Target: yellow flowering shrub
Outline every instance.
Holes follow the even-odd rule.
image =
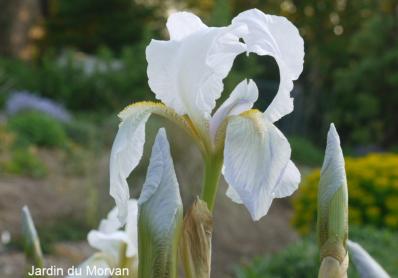
[[[385,227],[393,229],[398,229],[398,155],[394,154],[371,154],[364,157],[358,158],[346,158],[346,171],[348,184],[349,200],[349,223],[360,225],[364,224],[379,227]],[[295,212],[293,220],[294,225],[301,234],[307,234],[315,229],[317,206],[317,193],[320,174],[320,169],[316,169],[309,174],[304,180],[300,187],[298,192],[293,201]]]

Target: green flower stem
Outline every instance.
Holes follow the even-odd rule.
[[[117,266],[121,269],[128,268],[129,270],[129,275],[117,276],[117,278],[133,278],[137,277],[136,273],[135,273],[137,270],[133,268],[133,263],[132,259],[126,256],[127,247],[127,243],[123,243],[120,249],[120,257],[119,266]]]
[[[209,211],[212,212],[214,207],[217,193],[219,185],[219,181],[221,173],[223,162],[223,157],[222,152],[219,152],[205,157],[205,162],[204,175],[202,191],[201,199],[205,201],[207,204]]]

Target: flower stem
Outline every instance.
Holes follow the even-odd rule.
[[[201,199],[206,202],[209,210],[213,211],[214,206],[218,189],[220,176],[223,163],[223,158],[222,153],[216,153],[205,157],[205,162],[204,175]]]

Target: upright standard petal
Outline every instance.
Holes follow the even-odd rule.
[[[188,114],[194,121],[199,122],[204,119],[208,119],[216,101],[220,96],[223,89],[223,80],[229,72],[236,56],[246,50],[246,46],[238,40],[243,30],[241,25],[218,28],[209,28],[204,25],[200,24],[197,17],[187,13],[174,15],[170,18],[168,26],[171,34],[171,40],[167,41],[152,40],[146,50],[146,54],[148,65],[147,72],[149,80],[149,85],[157,98],[175,110],[181,115]],[[185,22],[185,26],[179,25]]]
[[[182,215],[182,203],[179,191],[179,187],[175,173],[165,130],[161,129],[158,133],[154,144],[145,182],[138,202],[139,208],[138,229],[139,251],[139,277],[176,277],[177,269],[176,265],[178,241],[181,233]]]
[[[211,138],[214,140],[219,126],[227,116],[236,115],[251,109],[258,97],[258,89],[254,81],[250,79],[249,81],[244,80],[237,85],[228,98],[217,110],[212,117],[209,123],[210,129]]]
[[[368,254],[366,250],[362,248],[362,246],[355,242],[348,240],[348,247],[352,260],[354,263],[357,270],[362,278],[391,278],[382,267]]]
[[[233,19],[233,24],[245,24],[248,28],[248,32],[242,36],[247,46],[248,52],[253,52],[259,55],[269,55],[274,57],[279,67],[280,77],[280,85],[276,96],[263,115],[271,122],[275,122],[285,115],[293,111],[293,99],[290,95],[290,92],[293,88],[293,81],[297,79],[303,70],[304,54],[304,43],[296,27],[284,17],[268,15],[256,9],[254,9],[243,12]]]
[[[113,144],[110,159],[110,195],[115,199],[118,210],[118,218],[122,225],[126,222],[128,201],[130,197],[128,185],[126,179],[138,164],[143,154],[143,148],[145,141],[145,124],[152,113],[156,113],[174,121],[182,126],[186,125],[183,119],[178,116],[173,110],[159,103],[147,102],[140,102],[129,106],[118,115],[122,120],[119,126],[119,129]]]
[[[170,40],[180,40],[194,33],[208,28],[201,20],[200,18],[193,14],[188,12],[178,12],[169,16],[166,25],[170,35]]]
[[[287,140],[279,130],[271,123],[265,120],[261,112],[254,110],[248,112],[231,118],[228,124],[224,152],[224,167],[223,174],[230,187],[229,195],[233,201],[241,202],[246,206],[254,220],[258,220],[267,213],[273,199],[277,197],[283,197],[290,194],[297,188],[300,178],[298,171],[290,160],[291,149]]]

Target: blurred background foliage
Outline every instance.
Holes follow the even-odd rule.
[[[127,103],[153,97],[148,88],[146,74],[145,47],[152,38],[166,39],[168,35],[164,28],[165,19],[172,10],[189,9],[199,14],[207,24],[218,26],[228,24],[233,16],[243,10],[255,7],[269,13],[287,16],[298,28],[305,41],[306,52],[304,72],[296,84],[296,108],[293,114],[280,122],[280,126],[288,132],[308,138],[318,145],[330,121],[334,121],[339,128],[344,144],[359,148],[391,148],[398,140],[398,126],[390,123],[396,118],[394,109],[398,104],[398,75],[395,70],[398,66],[397,32],[398,26],[396,0],[355,0],[351,1],[341,0],[302,1],[280,0],[267,1],[253,0],[160,1],[118,0],[109,5],[107,1],[18,0],[10,2],[2,1],[5,14],[14,15],[14,20],[0,20],[4,44],[0,47],[0,89],[3,96],[12,89],[23,89],[58,100],[68,108],[77,111],[118,111]],[[253,57],[248,59],[241,55],[236,62],[231,75],[226,79],[226,94],[244,77],[254,78],[260,87],[261,97],[256,106],[264,109],[276,92],[279,79],[277,67],[273,59]],[[23,13],[23,5],[31,9],[28,15]],[[16,29],[24,31],[17,36],[11,32]]]
[[[292,244],[286,248],[274,254],[256,258],[247,265],[237,267],[235,271],[237,278],[282,278],[289,277],[302,278],[317,277],[319,266],[319,251],[316,241],[315,236],[308,236]],[[393,277],[398,276],[398,267],[395,256],[391,256],[398,247],[398,236],[390,230],[378,229],[369,227],[350,225],[350,239],[362,245],[386,270]],[[348,277],[353,278],[360,278],[360,277],[353,264],[350,264],[348,271]]]
[[[398,155],[392,154],[371,154],[360,158],[346,158],[346,171],[349,190],[349,223],[356,225],[369,225],[379,228],[388,228],[394,231],[398,230],[398,171]],[[308,234],[315,231],[317,207],[317,191],[320,175],[320,170],[316,169],[307,175],[294,199],[295,215],[293,221],[299,232],[304,235]]]

